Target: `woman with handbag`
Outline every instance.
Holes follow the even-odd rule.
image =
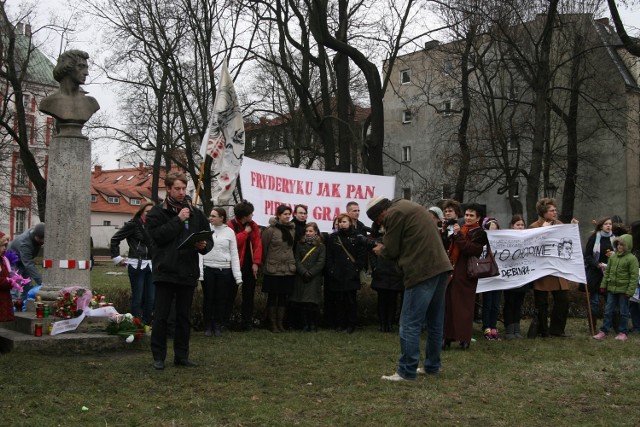
[[[360,271],[366,266],[366,246],[358,236],[350,216],[342,212],[338,217],[338,231],[329,236],[327,246],[326,267],[328,276],[325,285],[335,303],[333,325],[336,331],[351,333],[355,331],[357,320],[357,291],[361,288]]]
[[[290,298],[290,302],[296,306],[302,314],[303,331],[308,332],[312,331],[317,332],[317,327],[319,311],[319,305],[322,299],[322,290],[323,272],[325,264],[326,252],[318,226],[315,222],[309,222],[305,226],[303,235],[296,245],[295,253],[296,269],[296,274],[293,292]]]
[[[262,291],[267,293],[267,305],[268,313],[271,324],[271,331],[275,333],[285,331],[283,320],[285,316],[288,295],[293,291],[296,269],[293,250],[295,230],[294,224],[290,222],[291,208],[287,205],[279,205],[276,211],[276,218],[270,219],[270,226],[262,232],[263,262],[264,274],[263,278]]]
[[[470,257],[480,257],[484,247],[488,242],[486,234],[480,225],[482,217],[482,207],[476,203],[472,203],[465,206],[464,223],[462,227],[457,223],[453,225],[453,233],[450,239],[450,247],[448,248],[449,258],[454,268],[449,285],[446,290],[445,305],[444,348],[449,348],[452,341],[459,341],[461,350],[469,348],[472,334],[475,299],[478,278],[469,278],[467,266]]]

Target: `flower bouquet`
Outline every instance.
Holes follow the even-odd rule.
[[[111,303],[107,303],[104,295],[94,294],[89,302],[89,308],[94,309],[107,306],[112,305]]]
[[[90,290],[78,286],[74,286],[62,289],[56,303],[56,308],[54,312],[54,316],[61,319],[71,319],[80,316],[83,312],[89,306],[89,302],[92,298],[92,294]]]
[[[137,339],[141,339],[144,335],[145,330],[141,320],[130,313],[123,314],[125,315],[119,314],[110,318],[109,323],[106,329],[106,332],[113,335],[117,335],[126,336],[126,342],[130,343]]]

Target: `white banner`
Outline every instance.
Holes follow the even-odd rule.
[[[85,318],[86,317],[111,317],[118,314],[117,310],[112,306],[107,306],[94,309],[89,309],[82,312],[78,317],[70,319],[54,321],[50,335],[56,335],[62,333],[76,330]]]
[[[501,275],[492,278],[480,279],[478,283],[477,292],[517,288],[548,275],[562,277],[570,281],[581,283],[586,283],[585,270],[578,224],[560,225],[524,230],[495,230],[486,232]]]
[[[302,204],[308,206],[308,222],[316,222],[321,231],[331,232],[333,218],[338,214],[346,211],[346,204],[351,201],[357,202],[361,208],[360,220],[367,225],[372,222],[366,217],[365,208],[369,199],[381,195],[393,200],[395,188],[395,177],[349,173],[329,172],[317,170],[303,169],[274,165],[245,157],[240,172],[240,176],[243,198],[251,202],[255,208],[253,220],[263,226],[267,226],[269,218],[274,216],[277,208],[281,204],[293,205]]]

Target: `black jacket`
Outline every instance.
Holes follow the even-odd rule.
[[[140,219],[133,219],[126,222],[123,227],[116,232],[112,237],[110,243],[111,257],[114,258],[120,255],[120,242],[126,238],[129,249],[128,258],[151,259],[152,253],[152,243],[151,238],[148,233],[145,226]]]
[[[360,289],[360,280],[359,273],[366,265],[366,245],[361,237],[360,238],[353,227],[345,232],[341,231],[329,235],[327,243],[327,250],[325,267],[327,271],[325,286],[329,291],[347,291]],[[341,245],[345,248],[354,259],[353,262]]]
[[[196,287],[200,275],[198,251],[192,246],[177,250],[178,245],[193,233],[204,231],[210,231],[209,223],[201,211],[193,208],[187,224],[180,220],[177,213],[170,209],[166,209],[164,203],[153,207],[147,215],[147,229],[154,244],[154,249],[152,258],[153,282],[166,282],[178,285]],[[212,249],[214,243],[210,235],[207,240],[206,248],[199,252],[204,255]]]

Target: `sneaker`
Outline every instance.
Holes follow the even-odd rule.
[[[624,341],[626,341],[628,338],[626,334],[621,332],[615,337],[615,340]]]
[[[602,340],[606,338],[606,333],[602,331],[600,331],[600,332],[592,337],[594,339],[598,340]]]
[[[432,376],[438,375],[438,374],[442,369],[442,368],[437,372],[429,372],[429,373],[425,371],[424,367],[418,367],[416,372],[417,372],[418,375],[434,375]]]
[[[401,377],[397,372],[392,375],[387,376],[385,375],[384,375],[380,378],[383,380],[396,382],[413,381],[408,379]]]
[[[497,330],[498,329],[491,329],[490,333],[493,338],[493,340],[500,340],[499,334]]]
[[[493,340],[495,339],[492,334],[491,329],[488,328],[484,330],[484,338],[487,340]]]

